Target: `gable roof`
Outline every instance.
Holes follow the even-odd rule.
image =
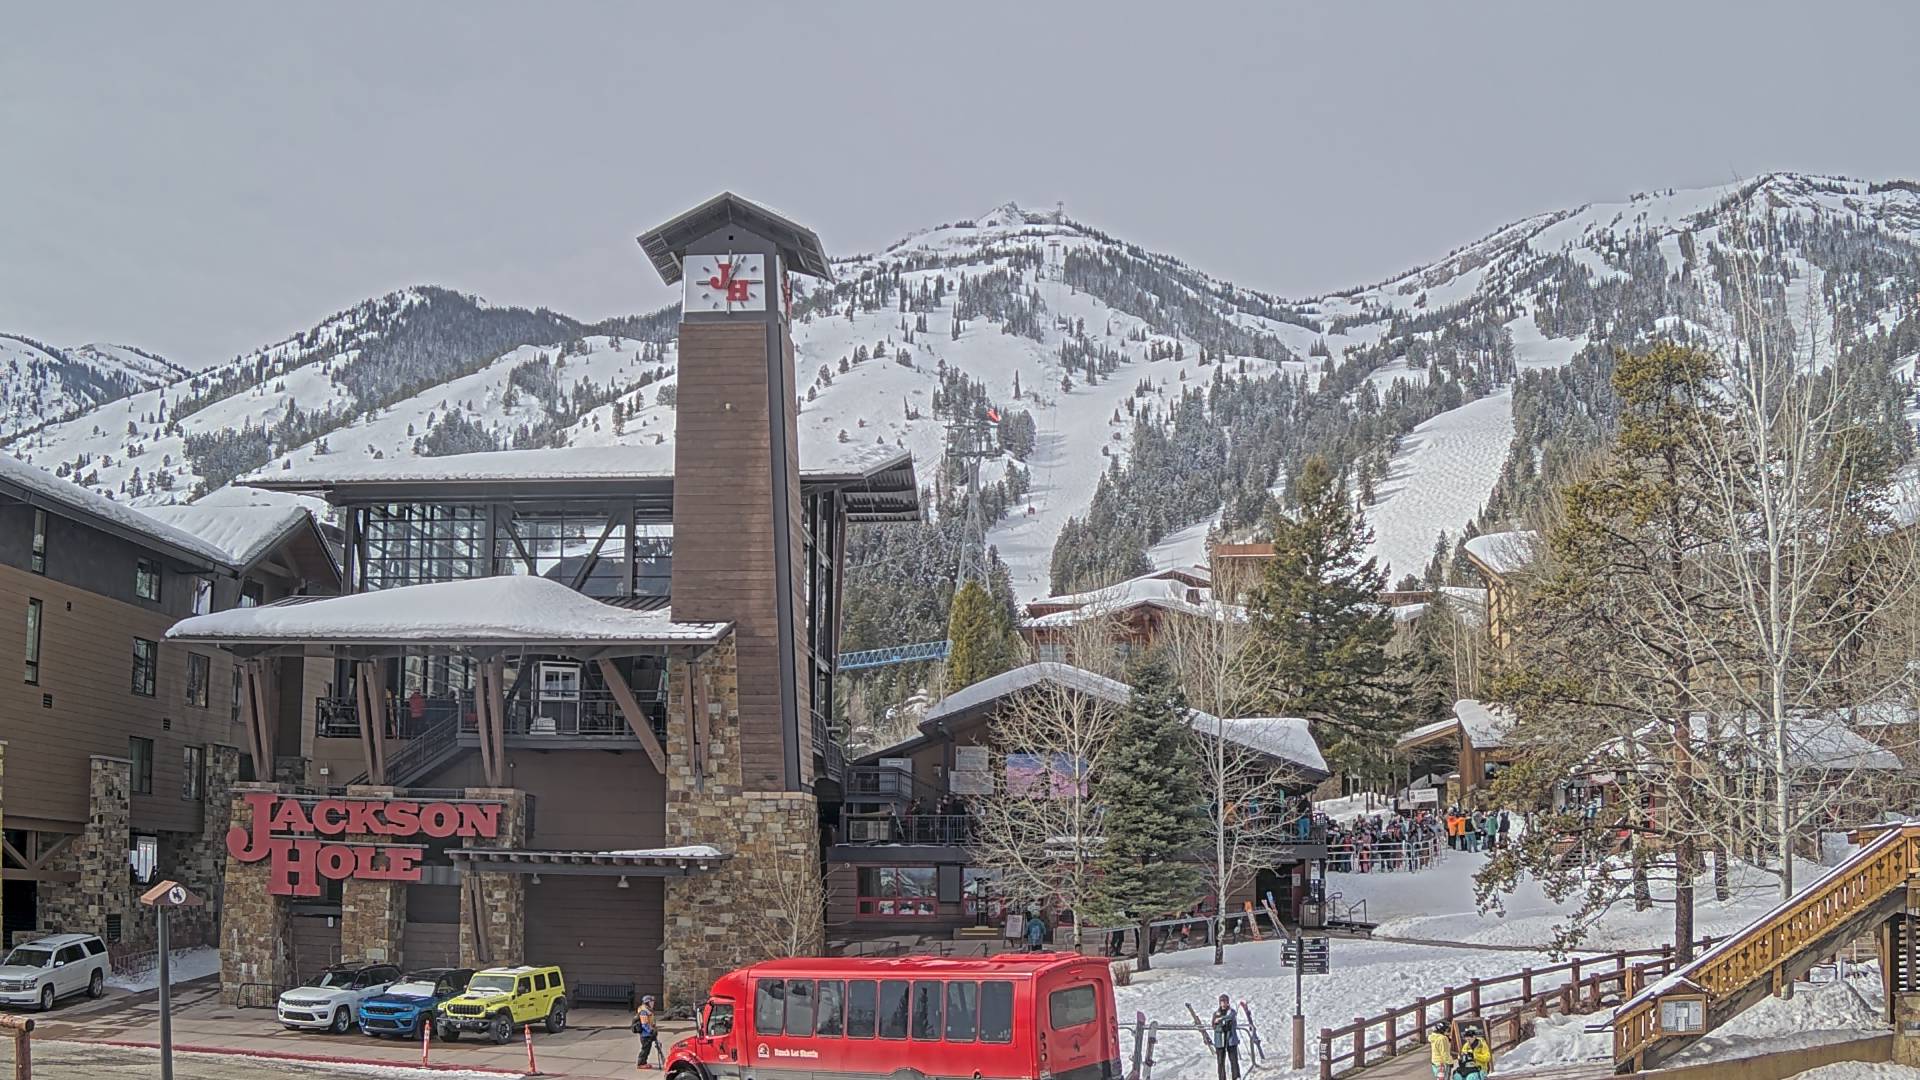
[[[784,264],[791,270],[832,281],[832,269],[819,238],[812,229],[802,226],[769,208],[725,191],[635,238],[665,283],[671,286],[682,279],[681,257],[687,245],[717,228],[732,224],[759,234],[777,245]]]
[[[226,505],[192,503],[153,507],[146,511],[150,516],[198,537],[222,551],[229,565],[244,570],[297,533],[317,528],[309,512],[296,505]]]
[[[9,495],[27,504],[78,521],[137,544],[161,551],[198,568],[232,567],[223,548],[141,510],[106,497],[82,485],[56,476],[52,472],[5,454],[0,454],[0,494]]]

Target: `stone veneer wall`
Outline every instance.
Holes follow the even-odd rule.
[[[206,901],[205,906],[176,910],[171,917],[170,934],[175,943],[193,940],[217,942],[227,857],[224,838],[232,821],[233,789],[239,778],[241,755],[236,747],[209,744],[203,761],[202,826],[193,833],[161,833],[161,861],[157,871],[157,877],[175,879]],[[135,901],[150,885],[135,883],[131,889]]]
[[[480,872],[464,867],[460,876],[460,964],[465,967],[516,965],[524,960],[526,916],[526,878],[520,874]],[[468,788],[464,794],[470,799],[498,801],[504,804],[497,839],[472,838],[464,842],[475,847],[523,848],[528,844],[527,794],[517,788]],[[483,923],[479,929],[474,924],[474,895],[477,890]]]
[[[269,893],[270,876],[263,865],[226,860],[221,925],[221,1003],[230,1006],[270,1006],[279,990],[291,985],[293,975],[289,915],[286,901]],[[267,783],[234,783],[230,797],[230,826],[251,830],[253,813],[243,800],[246,792],[287,792],[286,786]]]
[[[134,897],[128,853],[131,845],[130,799],[132,766],[129,759],[96,755],[89,760],[89,815],[81,835],[62,851],[59,868],[78,872],[78,883],[42,887],[40,891],[40,920],[42,927],[65,932],[103,932],[110,915],[119,915],[123,940],[140,941],[151,937]]]
[[[400,963],[406,914],[407,884],[403,882],[372,881],[350,878],[342,882],[341,933],[340,955],[344,961]],[[397,789],[385,786],[351,785],[346,788],[347,797],[390,799],[398,794]],[[379,844],[389,842],[382,836],[348,834],[342,842]]]
[[[691,744],[692,668],[684,660],[672,663],[669,686],[666,845],[710,844],[731,855],[721,869],[667,879],[664,894],[664,986],[668,1004],[701,1001],[718,975],[783,951],[775,942],[797,937],[803,953],[819,951],[824,938],[824,907],[817,902],[821,872],[817,802],[810,792],[744,791],[740,754],[736,655],[731,637],[699,661],[708,707],[705,768],[696,766]]]

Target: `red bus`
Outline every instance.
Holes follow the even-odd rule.
[[[982,959],[907,957],[880,959],[822,958],[774,960],[739,969],[720,977],[700,1011],[698,1034],[676,1043],[665,1062],[668,1080],[827,1080],[839,1077],[925,1076],[1013,1080],[1120,1080],[1123,1074],[1109,962],[1072,953],[1010,953]]]

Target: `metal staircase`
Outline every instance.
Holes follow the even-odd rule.
[[[1920,989],[1920,928],[1908,917],[1909,889],[1920,870],[1920,825],[1920,821],[1887,829],[1814,886],[1632,997],[1615,1012],[1613,1022],[1615,1072],[1651,1069],[1768,995],[1777,993],[1858,937],[1876,934],[1890,993]],[[1673,1002],[1704,998],[1704,1026],[1676,1031],[1663,1028],[1662,1000]],[[1674,1008],[1673,1017],[1684,1016],[1684,1009]]]
[[[393,750],[386,762],[387,784],[396,787],[408,786],[450,760],[461,748],[457,737],[460,721],[459,713],[448,712],[425,727]],[[371,783],[368,774],[364,772],[347,782],[352,785]]]

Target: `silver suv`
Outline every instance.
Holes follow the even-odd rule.
[[[109,967],[106,945],[99,936],[86,934],[58,934],[19,945],[9,952],[0,964],[0,1004],[34,1006],[43,1011],[50,1010],[57,999],[83,992],[94,999],[102,996]]]

